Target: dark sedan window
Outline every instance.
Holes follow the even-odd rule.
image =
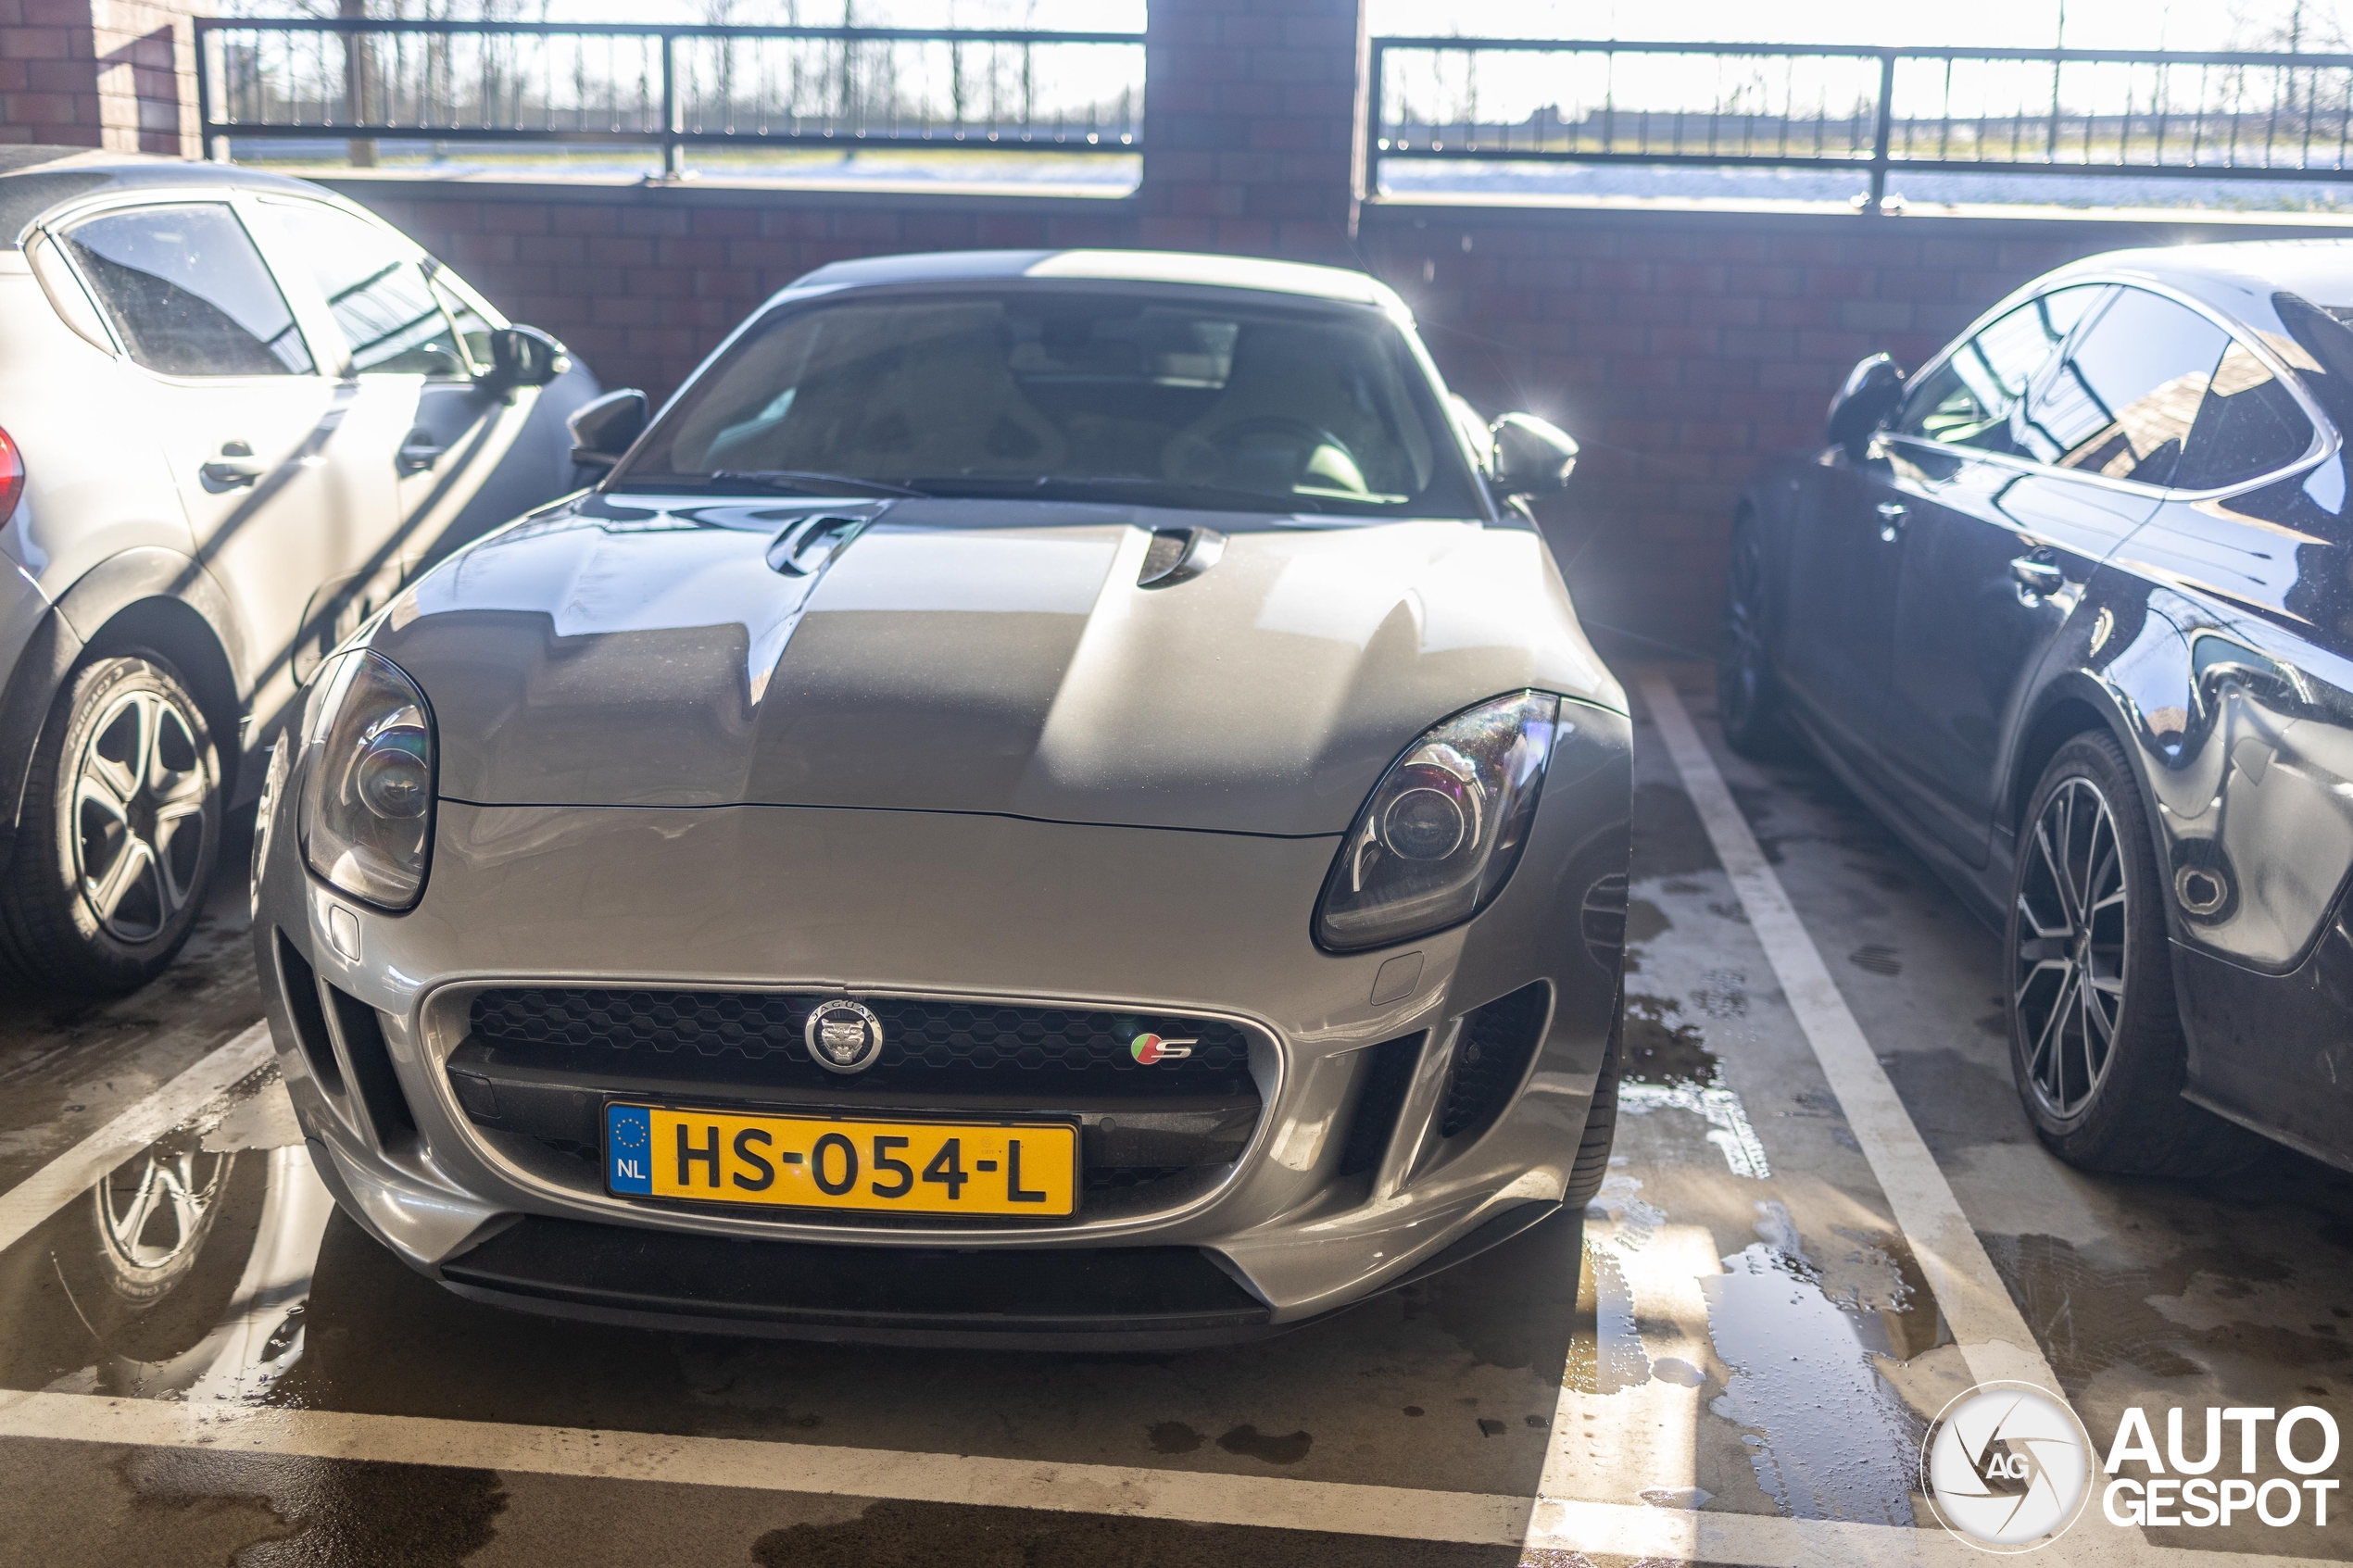
[[[1467,517],[1477,506],[1442,410],[1395,327],[1369,312],[1271,309],[1058,292],[862,299],[788,311],[755,327],[722,364],[690,386],[619,483],[660,483],[666,478],[822,473],[943,495],[1090,493],[1175,504],[1400,514],[1417,508]]]
[[[1907,396],[1893,433],[1942,444],[2013,453],[2023,450],[2013,429],[2014,418],[2036,376],[2051,360],[2067,335],[2107,285],[2081,285],[2044,295],[2005,314],[1956,349],[1942,365],[1921,378]]]
[[[2074,342],[2064,361],[2036,392],[2026,413],[2022,442],[2032,456],[2055,466],[2157,485],[2168,485],[2228,339],[2221,328],[2181,304],[2141,290],[2125,288]]]
[[[2309,449],[2315,431],[2289,389],[2246,345],[2234,342],[2224,353],[2197,416],[2172,483],[2175,488],[2189,490],[2220,489],[2273,472],[2289,465]]]
[[[202,203],[140,207],[96,217],[75,226],[63,241],[90,282],[132,359],[149,369],[174,375],[208,377],[310,373],[313,362],[282,294],[240,221],[226,204]]]

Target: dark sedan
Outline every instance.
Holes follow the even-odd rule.
[[[2007,1004],[2017,1087],[2038,1134],[2059,1155],[2088,1169],[2152,1174],[2216,1174],[2247,1163],[2270,1138],[2353,1168],[2353,922],[2344,893],[2353,859],[2353,529],[2341,432],[2353,419],[2353,245],[2306,242],[2182,247],[2093,257],[2035,281],[1908,376],[1882,354],[1859,364],[1832,404],[1827,446],[1768,465],[1744,494],[1732,535],[1719,696],[1728,739],[1754,756],[1793,731],[2005,935]]]

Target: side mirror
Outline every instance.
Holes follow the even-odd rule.
[[[1905,388],[1904,373],[1888,354],[1880,352],[1858,362],[1831,402],[1826,430],[1830,442],[1845,449],[1852,459],[1860,460],[1871,435],[1900,404]]]
[[[637,389],[621,389],[604,395],[578,408],[566,420],[572,440],[571,460],[576,465],[610,468],[645,431],[649,420],[649,402],[645,393]]]
[[[492,368],[477,379],[483,384],[498,389],[548,384],[570,370],[573,363],[564,345],[551,335],[530,326],[511,326],[490,333]]]
[[[1529,495],[1566,488],[1580,450],[1578,444],[1570,435],[1546,421],[1527,413],[1516,412],[1503,415],[1491,428],[1493,443],[1493,478],[1498,488],[1507,495]]]

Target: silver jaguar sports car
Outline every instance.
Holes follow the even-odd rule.
[[[472,1298],[614,1323],[879,1342],[1182,1347],[1293,1327],[1461,1261],[1593,1195],[1614,1124],[1630,792],[1629,718],[1522,498],[1566,483],[1575,444],[1529,415],[1484,423],[1442,385],[1399,297],[1362,274],[1289,264],[1145,253],[1025,252],[892,257],[825,267],[774,296],[652,418],[639,393],[612,393],[573,417],[578,459],[607,468],[602,483],[491,534],[416,580],[322,665],[270,769],[255,852],[255,939],[280,1056],[319,1171],[350,1216],[412,1266]]]

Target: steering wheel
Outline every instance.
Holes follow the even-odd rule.
[[[1329,447],[1356,467],[1353,451],[1330,432],[1305,420],[1285,415],[1256,415],[1223,426],[1207,438],[1191,431],[1180,432],[1170,442],[1164,457],[1164,470],[1170,479],[1204,483],[1226,482],[1230,476],[1247,481],[1239,487],[1287,493],[1304,475],[1308,462],[1321,447]]]

